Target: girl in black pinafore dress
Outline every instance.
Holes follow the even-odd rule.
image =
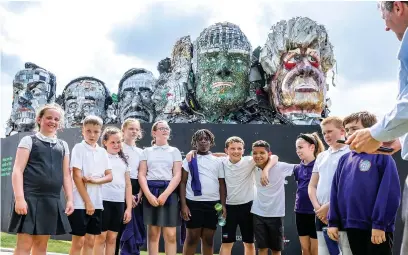
[[[12,178],[13,189],[15,198],[15,204],[8,231],[17,234],[16,254],[29,254],[31,249],[38,254],[46,254],[47,243],[50,235],[60,235],[69,233],[71,229],[67,216],[73,212],[72,195],[72,182],[69,170],[69,150],[66,142],[56,138],[56,133],[58,128],[63,117],[63,110],[57,105],[53,104],[44,106],[39,112],[36,118],[40,131],[34,135],[26,136],[21,140],[17,150],[13,171]],[[62,186],[64,189],[67,203],[66,208],[61,204],[60,195]]]

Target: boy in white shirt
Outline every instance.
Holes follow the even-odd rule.
[[[347,237],[346,232],[340,230],[340,237],[338,243],[330,239],[327,235],[327,227],[328,220],[327,218],[329,209],[331,188],[334,175],[338,165],[339,160],[342,156],[350,151],[347,145],[337,143],[337,140],[345,139],[345,131],[342,119],[338,117],[332,116],[324,119],[320,125],[323,134],[324,140],[329,146],[329,149],[319,154],[316,158],[311,179],[309,185],[308,190],[309,196],[316,213],[316,226],[318,242],[318,255],[326,255],[339,254],[341,250],[343,255],[352,255]]]
[[[234,244],[236,240],[236,231],[239,226],[245,251],[245,255],[255,255],[254,236],[254,230],[251,209],[254,198],[255,186],[255,177],[254,172],[256,164],[251,156],[243,156],[245,143],[240,137],[234,136],[227,139],[225,143],[225,153],[214,153],[215,156],[222,157],[222,167],[224,175],[227,193],[226,202],[226,207],[222,209],[225,215],[226,212],[226,225],[222,227],[222,245],[220,251],[220,255],[230,255]],[[277,163],[278,159],[277,155],[270,155],[266,169],[268,169]],[[186,156],[188,162],[194,151],[190,151]]]
[[[254,237],[254,229],[251,211],[252,204],[254,199],[255,185],[255,162],[251,156],[243,156],[244,152],[244,141],[240,138],[235,136],[227,139],[225,143],[225,153],[229,156],[223,160],[223,167],[227,192],[226,205],[226,224],[222,229],[222,245],[220,251],[220,255],[230,255],[233,245],[236,240],[236,231],[239,226],[243,241],[246,255],[255,254]],[[277,156],[272,155],[269,159],[267,166],[270,167],[276,164],[278,160]]]
[[[256,243],[259,250],[259,255],[268,255],[268,249],[271,249],[273,255],[280,255],[283,248],[283,218],[285,215],[285,191],[284,186],[286,177],[291,176],[296,165],[282,162],[278,162],[270,168],[266,167],[270,154],[271,156],[270,145],[265,141],[260,140],[253,143],[252,148],[252,155],[257,167],[255,171],[255,181],[257,189],[256,196],[253,203],[251,211],[253,215],[253,222]],[[267,181],[262,186],[261,181],[262,171],[264,170],[268,171]]]
[[[89,115],[85,118],[83,122],[82,132],[84,140],[73,147],[71,155],[71,166],[74,184],[73,195],[74,213],[69,216],[69,219],[72,230],[72,242],[70,255],[88,255],[92,254],[94,244],[95,236],[101,234],[102,226],[102,216],[103,204],[101,188],[103,183],[108,183],[112,181],[111,165],[106,150],[100,147],[97,143],[100,137],[103,123],[102,119],[96,116]]]
[[[194,255],[199,241],[201,238],[201,246],[203,255],[213,255],[213,239],[217,226],[218,218],[215,206],[218,202],[225,206],[226,189],[221,159],[211,154],[210,149],[214,144],[214,135],[208,129],[203,129],[195,132],[192,138],[191,144],[197,151],[197,155],[189,162],[185,158],[183,162],[183,168],[182,179],[180,185],[180,196],[182,216],[186,222],[187,234],[183,249],[183,255]]]

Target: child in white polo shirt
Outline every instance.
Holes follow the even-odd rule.
[[[237,227],[239,226],[246,255],[255,254],[254,237],[254,231],[251,210],[255,192],[255,163],[252,156],[243,156],[245,143],[240,137],[234,136],[227,139],[225,143],[225,153],[214,153],[213,155],[222,157],[222,166],[224,173],[227,193],[226,202],[226,208],[224,208],[224,214],[226,210],[226,225],[222,227],[222,245],[220,251],[220,255],[230,255],[236,239],[236,235]],[[278,159],[277,155],[271,155],[267,164],[266,169],[268,169],[277,163]],[[187,160],[192,155],[194,150],[187,155]]]
[[[278,162],[270,168],[267,165],[270,154],[271,156],[270,145],[265,141],[260,140],[253,143],[252,148],[252,156],[256,164],[257,168],[255,171],[255,180],[257,191],[252,207],[251,212],[253,215],[254,234],[259,251],[259,255],[268,255],[268,249],[271,249],[273,255],[280,255],[283,248],[283,231],[284,227],[283,222],[283,218],[285,215],[285,190],[284,186],[285,182],[285,178],[292,175],[294,170],[295,164],[290,164],[282,162]],[[261,183],[262,171],[268,171],[267,181]]]
[[[319,154],[316,159],[308,189],[309,196],[314,208],[316,215],[316,228],[318,240],[318,255],[326,255],[339,254],[340,249],[343,255],[352,255],[346,233],[343,231],[340,232],[340,237],[338,243],[330,239],[327,235],[328,213],[329,209],[331,188],[334,175],[338,165],[339,160],[342,156],[350,151],[347,145],[337,143],[337,140],[341,139],[345,140],[345,128],[344,130],[342,119],[338,117],[332,116],[323,120],[321,124],[320,123],[325,143],[329,145],[329,149]]]
[[[111,165],[106,150],[98,146],[97,142],[100,138],[103,121],[99,117],[90,115],[85,118],[83,122],[82,132],[84,139],[81,143],[76,144],[72,150],[71,157],[71,166],[74,184],[73,195],[74,209],[74,213],[69,216],[69,220],[72,228],[72,242],[70,254],[75,255],[80,254],[84,255],[92,254],[95,235],[101,234],[102,228],[102,212],[103,208],[102,191],[102,184],[112,182]]]
[[[112,167],[112,172],[113,178],[112,182],[104,184],[102,187],[102,191],[103,205],[104,209],[102,215],[102,233],[96,237],[95,243],[93,251],[94,255],[101,254],[115,254],[116,239],[122,225],[128,223],[132,217],[132,188],[130,178],[130,171],[128,161],[122,150],[122,135],[121,130],[115,127],[106,127],[102,135],[102,142],[103,146],[107,151]]]
[[[180,151],[175,147],[170,146],[168,142],[171,130],[166,121],[157,121],[152,126],[153,146],[144,149],[140,163],[138,177],[141,188],[146,199],[143,201],[143,212],[144,222],[148,230],[148,250],[149,254],[158,254],[160,235],[162,230],[165,243],[165,250],[166,254],[177,254],[176,227],[181,225],[180,209],[178,192],[177,188],[181,179],[181,171],[182,159]]]
[[[202,251],[204,255],[213,254],[213,239],[217,226],[218,218],[215,206],[218,202],[225,206],[225,199],[226,191],[221,159],[211,154],[210,149],[214,144],[214,135],[208,129],[202,129],[195,132],[192,138],[191,144],[197,151],[197,156],[190,161],[184,158],[182,178],[180,185],[180,198],[182,209],[182,216],[186,222],[187,234],[183,249],[183,255],[194,255],[199,241],[201,240]]]

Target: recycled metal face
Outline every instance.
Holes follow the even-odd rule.
[[[110,97],[104,83],[96,79],[84,78],[78,78],[69,83],[64,90],[63,95],[64,93],[65,118],[66,128],[79,127],[82,125],[82,121],[86,116],[91,115],[95,115],[100,117],[103,119],[105,118],[107,106],[107,97]]]
[[[9,130],[11,132],[25,132],[34,130],[35,126],[35,120],[36,110],[46,104],[55,101],[55,88],[56,84],[54,75],[48,71],[31,63],[25,63],[25,69],[18,72],[13,81],[13,95],[12,112],[10,117]]]
[[[138,69],[134,68],[136,69],[131,69],[125,74],[120,83],[119,86],[118,96],[119,100],[118,104],[119,116],[122,124],[127,118],[134,118],[138,119],[142,122],[153,122],[154,118],[154,107],[152,99],[153,91],[155,84],[156,80],[151,72],[144,69]]]
[[[217,23],[203,31],[195,43],[194,48],[194,60],[193,67],[195,72],[197,100],[204,113],[227,112],[243,104],[249,95],[249,81],[248,77],[250,66],[250,60],[251,46],[249,42],[238,26],[230,23]]]
[[[268,91],[271,101],[279,112],[287,116],[299,114],[310,117],[319,118],[326,105],[326,94],[327,90],[326,77],[328,70],[332,68],[335,63],[332,47],[329,41],[325,27],[308,18],[302,17],[297,17],[287,21],[281,21],[272,27],[267,40],[266,45],[263,49],[260,57],[262,66],[270,78]]]

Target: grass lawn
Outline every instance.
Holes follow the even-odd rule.
[[[68,254],[71,246],[71,242],[69,241],[54,240],[50,239],[48,243],[48,247],[47,251],[51,252],[62,253]],[[16,235],[4,233],[2,231],[1,236],[1,247],[6,248],[15,248],[16,242]],[[143,251],[142,250],[141,255],[147,255],[147,253]],[[163,254],[165,253],[160,253]]]

